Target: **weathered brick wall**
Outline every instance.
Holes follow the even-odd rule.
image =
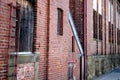
[[[80,75],[79,71],[80,67],[79,66],[79,58],[77,58],[77,56],[79,53],[78,49],[77,51],[77,46],[75,47],[75,51],[76,52],[72,53],[72,34],[73,36],[72,31],[68,20],[69,6],[69,0],[52,0],[54,1],[50,1],[50,24],[49,45],[49,75],[48,79],[53,80],[53,79],[62,80],[67,80],[68,78],[68,62],[72,60],[77,60],[77,63],[75,63],[74,75],[76,78],[76,80],[79,80],[79,73]],[[63,11],[63,34],[62,36],[58,35],[57,34],[57,8],[61,8]]]
[[[80,40],[83,44],[84,38],[83,40],[84,34],[83,35],[84,31],[84,29],[83,31],[84,27],[84,23],[83,25],[84,21],[84,0],[69,0],[70,2],[70,10],[71,12],[75,23],[76,29],[80,38]]]
[[[17,70],[18,71],[17,76],[17,80],[35,80],[34,77],[34,73],[35,75],[34,70],[34,63],[30,63],[26,64],[19,64]]]
[[[47,67],[46,62],[47,47],[47,22],[48,24],[47,19],[48,16],[46,15],[48,14],[47,9],[48,4],[47,0],[37,0],[36,8],[37,6],[36,14],[37,20],[36,18],[37,21],[35,26],[35,30],[34,33],[35,31],[34,36],[34,51],[36,52],[40,52],[40,63],[39,67],[40,65],[39,69],[40,67],[39,74],[39,79],[42,80],[46,80],[46,65]]]
[[[38,77],[39,73],[38,70],[39,72],[39,54],[37,53],[34,54],[20,54],[18,55],[17,70],[17,80],[40,80],[38,79],[39,75]],[[10,55],[11,57],[9,63],[10,61],[10,65],[13,65],[15,60],[15,56],[16,57],[14,53],[11,53]],[[9,75],[15,74],[15,67],[9,67]],[[12,77],[8,77],[9,80],[14,80],[15,76],[10,76]]]
[[[15,51],[15,24],[13,23],[16,23],[14,19],[10,20],[10,6],[7,4],[11,4],[11,2],[13,6],[16,6],[16,1],[18,0],[0,0],[0,80],[7,80],[7,73],[8,59],[9,61],[10,63],[10,58],[9,60],[8,58],[8,54],[14,53]],[[33,73],[33,75],[30,75],[28,74],[29,77],[28,78],[32,78],[31,80],[35,80],[33,78],[35,78],[38,76],[34,76],[34,72],[39,68],[35,67],[37,68],[34,70],[33,68],[39,63],[37,62],[38,63],[31,62],[33,63],[29,62],[27,62],[35,65],[33,66],[34,65],[29,65],[25,64],[27,65],[21,64],[21,65],[25,65],[22,67],[29,67],[27,68],[31,67],[32,69],[30,70],[31,69],[27,70],[31,73]],[[11,73],[15,72],[15,67],[9,67],[9,72],[8,70],[8,72]],[[18,74],[19,76],[16,77],[20,77],[19,78],[21,77],[22,78],[22,75],[20,75],[19,74],[21,71],[25,71],[27,71],[23,69],[23,70],[20,70],[20,72],[19,71],[18,69]],[[13,12],[12,10],[12,14],[15,18],[16,12],[16,10],[14,10]],[[8,50],[8,45],[9,43],[7,42],[10,42],[9,53]],[[26,80],[27,78],[28,77],[24,77],[23,79]],[[13,80],[14,75],[13,77],[8,77],[9,78],[11,78]],[[9,28],[11,27],[10,33],[9,32]],[[11,36],[9,40],[9,35],[11,35]],[[11,25],[10,27],[10,22],[11,20]],[[20,65],[18,66],[20,69]],[[13,64],[15,61],[14,59]],[[9,66],[10,65],[12,64],[9,64]],[[10,73],[9,75],[11,75]]]
[[[115,35],[114,36],[114,40],[114,44],[109,43],[109,34],[108,19],[108,0],[104,0],[102,4],[103,4],[102,8],[103,6],[102,12],[103,10],[102,14],[103,18],[102,22],[103,20],[103,28],[102,30],[103,34],[103,38],[102,42],[101,40],[97,40],[93,38],[93,0],[87,0],[87,56],[88,54],[87,59],[87,66],[88,80],[92,80],[93,78],[94,76],[94,78],[99,76],[109,71],[110,71],[115,68],[119,66],[120,65],[119,62],[119,57],[116,56],[120,56],[116,54],[115,47],[117,44],[115,42],[116,42]],[[116,33],[115,27],[116,25],[114,20],[114,34],[117,34]],[[114,11],[116,10],[115,8],[115,4],[114,7]],[[97,52],[98,49],[98,55],[96,54]],[[114,19],[116,18],[114,15]],[[111,53],[112,55],[109,54]],[[98,43],[96,42],[98,41]],[[111,45],[111,49],[110,47]],[[116,49],[117,51],[117,48]],[[106,54],[108,55],[105,55]]]
[[[37,21],[35,43],[34,47],[36,52],[40,52],[40,80],[46,79],[46,78],[50,80],[67,80],[68,78],[68,62],[72,60],[77,60],[76,67],[74,73],[75,76],[77,80],[79,80],[79,60],[78,56],[79,52],[76,44],[76,52],[72,53],[72,33],[68,19],[69,5],[69,0],[54,0],[52,1],[50,0],[50,14],[49,19],[50,23],[49,25],[47,20],[48,16],[48,1],[44,0],[38,0],[37,5]],[[57,35],[57,8],[59,8],[63,9],[64,18],[63,21],[63,36],[61,36]],[[49,52],[47,52],[47,46],[49,46]],[[47,65],[46,63],[47,61],[45,60],[49,60],[48,63]],[[47,35],[49,32],[49,38],[47,37]],[[48,38],[49,40],[49,43],[47,43],[47,40]],[[47,30],[48,28],[48,24],[49,26],[49,31]],[[47,67],[49,68],[46,68]],[[47,71],[49,72],[46,72]]]
[[[8,35],[9,31],[8,33],[9,27],[10,13],[10,6],[8,6],[8,2],[9,3],[13,2],[14,6],[16,3],[15,1],[17,0],[0,0],[0,79],[3,80],[3,79],[6,80],[7,68],[6,70],[7,64],[7,57],[8,51],[7,53],[8,49],[8,39],[9,33]],[[14,51],[14,44],[11,44],[12,49],[9,51]],[[11,36],[13,36],[12,40],[10,41],[14,41],[14,35]],[[14,28],[13,30],[12,28],[13,32],[12,35],[14,33]],[[13,42],[9,42],[11,43]]]
[[[116,41],[115,36],[116,32],[115,27],[116,29],[115,20],[113,26],[114,24],[114,44],[111,44],[111,51],[110,49],[109,36],[109,32],[108,21],[107,17],[108,19],[107,15],[108,17],[107,13],[108,15],[108,7],[107,9],[108,5],[108,0],[106,0],[106,5],[104,0],[102,3],[103,4],[102,9],[103,7],[102,11],[103,21],[102,19],[103,23],[103,27],[102,31],[103,35],[103,40],[101,41],[102,40],[98,40],[98,44],[97,45],[97,40],[93,38],[93,2],[94,1],[91,0],[87,1],[87,26],[88,24],[87,28],[87,32],[88,38],[87,39],[87,43],[88,49],[87,47],[88,51],[87,49],[88,53],[88,55],[96,54],[98,48],[98,54],[105,54],[105,43],[106,45],[106,54],[110,54],[110,50],[111,52],[112,53],[116,52],[115,51],[115,45],[116,45],[115,41],[116,43],[115,39]],[[115,15],[114,14],[114,19],[116,19]],[[115,4],[114,7],[115,9]],[[106,40],[105,38],[106,36]]]

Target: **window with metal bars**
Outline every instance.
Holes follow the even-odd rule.
[[[20,18],[21,16],[20,21],[20,30],[19,45],[19,52],[32,52],[33,50],[33,36],[34,22],[34,7],[32,2],[31,1],[23,0],[18,0],[18,3],[21,7],[20,11],[21,9]]]
[[[112,38],[111,37],[112,41],[110,42],[114,43],[114,27],[112,23],[111,28],[112,26],[112,32],[111,36]]]
[[[112,25],[110,21],[108,24],[109,24],[109,42],[112,43],[114,42],[114,30],[113,23]]]
[[[118,28],[117,31],[117,44],[120,45],[120,30]]]
[[[63,35],[63,10],[59,8],[57,8],[57,35]]]
[[[98,31],[97,24],[98,19],[97,21],[97,11],[93,10],[93,36],[96,40],[98,35],[97,34]]]
[[[102,15],[98,14],[98,12],[94,10],[93,11],[93,37],[96,39],[98,39],[98,36],[100,41],[101,39],[102,41],[102,34],[103,36],[102,31]],[[99,17],[99,24],[98,23],[98,17]],[[99,31],[99,36],[98,34],[98,29]],[[98,28],[98,24],[99,26]],[[98,16],[98,15],[99,15],[99,16]]]
[[[109,0],[111,1],[111,4],[113,4],[113,0]]]
[[[108,25],[109,29],[109,42],[111,42],[111,35],[112,33],[111,22],[108,22],[109,27]]]
[[[99,40],[102,40],[102,15],[99,14]]]

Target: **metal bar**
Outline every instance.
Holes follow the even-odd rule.
[[[16,7],[11,4],[13,3],[9,4],[10,8],[10,16],[9,29],[9,33],[8,46],[8,59],[7,57],[8,61],[7,59],[8,63],[7,70],[8,75],[7,73],[7,78],[12,77],[12,76],[16,76],[16,77],[14,77],[14,80],[17,80],[17,64],[19,63],[17,63],[18,61],[18,54],[19,44],[18,40],[19,40],[20,26],[20,7],[16,6],[18,7]],[[16,45],[15,49],[16,53],[15,58],[15,65],[10,65],[9,61],[10,59],[10,45],[11,31],[12,26],[13,28],[11,21],[12,23],[12,19],[16,18],[15,17],[14,18],[12,14],[13,10],[13,9],[18,10],[19,10],[18,20],[17,24],[18,23],[16,26],[16,38],[15,47]],[[9,75],[9,67],[15,67],[14,71],[14,75]]]
[[[10,12],[9,25],[9,30],[8,34],[9,32],[8,41],[8,47],[7,54],[8,52],[7,56],[8,54],[7,59],[7,64],[8,62],[7,69],[7,77],[9,73],[9,64],[10,54],[9,56],[10,50],[10,44],[11,32],[11,19],[12,15],[11,17],[12,13],[12,4],[13,3],[9,4],[10,8]],[[8,80],[8,77],[7,78]]]
[[[16,26],[16,39],[15,46],[16,44],[15,51],[16,51],[15,62],[16,67],[15,68],[16,78],[15,79],[17,80],[17,68],[18,64],[17,66],[18,62],[18,58],[19,46],[19,41],[20,29],[20,6],[18,6],[14,9],[18,10],[18,13],[16,10],[16,15],[17,13],[16,18],[18,17],[18,21],[15,23],[17,23]]]
[[[73,21],[71,13],[69,11],[69,18],[68,16],[69,20],[70,23],[71,27],[71,28],[75,37],[75,39],[77,43],[80,53],[80,56],[82,59],[81,63],[82,61],[82,79],[80,80],[84,80],[84,54],[83,50],[82,45],[80,42],[77,32],[75,26],[74,21]]]
[[[86,75],[87,71],[87,0],[84,0],[84,19],[83,17],[84,23],[83,22],[84,28],[84,79],[87,80],[87,73]]]
[[[75,26],[74,21],[73,21],[71,13],[69,13],[69,21],[71,25],[72,30],[76,40],[77,44],[79,48],[80,53],[81,51],[80,56],[83,56],[84,55],[82,46],[79,39]]]
[[[8,79],[10,77],[16,77],[16,74],[10,74],[12,75],[7,75]]]

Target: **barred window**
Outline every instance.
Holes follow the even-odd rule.
[[[111,0],[111,4],[113,4],[113,0]]]
[[[112,25],[110,21],[109,23],[109,42],[112,43],[114,42],[114,30],[113,23]]]
[[[57,34],[59,35],[63,35],[63,10],[59,8],[57,10]]]
[[[99,14],[99,39],[102,40],[102,15]]]
[[[117,44],[120,45],[120,30],[118,28],[117,31]]]
[[[22,5],[21,6],[21,10],[20,17],[21,15],[20,22],[20,31],[19,46],[19,51],[22,52],[32,52],[33,50],[33,36],[34,22],[34,7],[32,2],[28,1],[18,0],[18,4]],[[23,3],[28,3],[26,5]]]
[[[97,31],[98,33],[97,24],[97,11],[93,10],[93,37],[97,39]]]
[[[111,22],[108,23],[109,27],[109,42],[111,42],[111,35],[112,33]]]
[[[112,29],[112,36],[111,34],[112,43],[114,43],[114,28],[113,24],[111,25]]]

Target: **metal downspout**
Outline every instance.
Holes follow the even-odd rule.
[[[87,71],[87,0],[84,0],[84,19],[83,17],[84,21],[84,79],[87,80],[87,73],[86,75]]]
[[[80,56],[82,59],[82,79],[80,80],[84,80],[84,54],[83,49],[78,36],[75,26],[74,21],[73,21],[71,13],[69,11],[69,18],[68,16],[69,20],[70,23],[71,27],[71,28],[75,37],[76,42],[78,46],[80,52]]]

